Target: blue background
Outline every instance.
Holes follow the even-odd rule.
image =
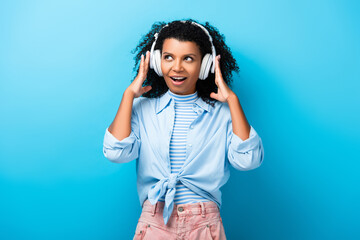
[[[109,162],[102,154],[102,142],[106,127],[111,123],[119,105],[122,94],[133,78],[133,56],[130,52],[155,21],[168,21],[191,17],[201,22],[208,21],[223,33],[239,64],[241,72],[235,76],[233,89],[238,95],[247,117],[262,138],[265,150],[265,159],[261,168],[246,172],[232,170],[232,176],[223,190],[222,216],[228,239],[359,239],[360,190],[359,186],[360,114],[360,6],[359,1],[322,0],[282,1],[278,0],[226,1],[159,1],[69,1],[8,1],[0,2],[0,239],[131,239],[141,210],[136,191],[135,161],[122,165]]]

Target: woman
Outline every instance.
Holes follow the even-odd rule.
[[[220,189],[229,179],[229,164],[239,170],[248,170],[256,168],[261,165],[264,155],[262,142],[253,127],[249,125],[236,95],[229,87],[232,71],[238,71],[238,67],[221,34],[207,22],[204,26],[192,20],[174,21],[167,24],[161,23],[154,24],[150,32],[144,37],[135,50],[136,69],[140,63],[137,76],[125,91],[118,111],[113,122],[106,131],[104,141],[104,155],[113,162],[122,163],[137,159],[137,185],[142,211],[133,239],[226,239],[219,210],[221,205],[221,194]]]

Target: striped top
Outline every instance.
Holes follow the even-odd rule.
[[[197,92],[187,95],[179,95],[172,93],[169,89],[169,93],[175,103],[175,115],[172,135],[170,141],[170,148],[169,153],[170,157],[171,173],[178,173],[182,167],[186,159],[186,153],[187,135],[190,124],[199,116],[194,111],[192,107],[194,103],[198,98]],[[201,202],[210,201],[195,193],[191,190],[183,185],[181,182],[177,182],[176,187],[176,191],[174,199],[174,204],[181,204]],[[165,201],[164,195],[158,201]]]

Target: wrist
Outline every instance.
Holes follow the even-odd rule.
[[[135,93],[129,88],[127,88],[124,92],[124,94],[123,92],[124,97],[135,98]]]
[[[232,91],[230,91],[230,92],[227,99],[226,100],[228,103],[234,101],[238,101],[238,98],[236,94]]]

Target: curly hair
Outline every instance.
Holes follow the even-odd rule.
[[[151,46],[155,40],[154,34],[159,33],[155,48],[162,50],[163,43],[165,39],[173,38],[182,41],[191,41],[196,43],[200,50],[202,57],[206,54],[211,52],[211,44],[208,35],[200,27],[193,24],[191,22],[198,22],[191,19],[180,21],[179,20],[168,23],[162,22],[157,22],[152,25],[151,29],[147,34],[143,36],[139,43],[133,51],[135,63],[133,70],[136,72],[142,55],[151,50]],[[220,67],[224,81],[230,86],[231,84],[233,71],[238,72],[239,68],[229,48],[225,43],[225,38],[217,29],[206,22],[203,26],[207,29],[213,40],[213,44],[216,50],[217,55],[221,55]],[[144,97],[152,98],[162,96],[168,89],[168,88],[163,77],[158,76],[153,69],[149,69],[147,78],[144,82],[144,86],[148,85],[153,86],[151,90],[143,94]],[[205,80],[197,81],[196,88],[199,97],[200,97],[207,103],[213,106],[213,103],[218,100],[210,98],[210,92],[217,92],[217,87],[215,83],[215,74],[210,72],[208,76]],[[165,25],[169,25],[168,26],[164,28]]]

